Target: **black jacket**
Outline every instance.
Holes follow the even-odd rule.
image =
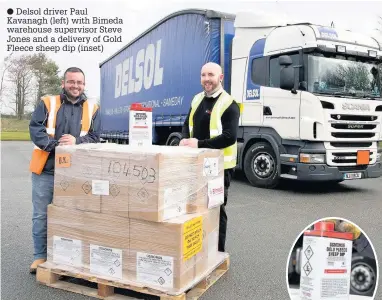
[[[193,131],[194,132],[193,137],[198,139],[198,148],[202,148],[223,149],[234,144],[237,139],[237,133],[240,115],[240,109],[238,105],[235,101],[226,109],[221,118],[222,124],[222,134],[213,138],[210,138],[210,119],[212,110],[220,95],[220,94],[215,97],[204,98],[195,112],[193,119],[194,126]],[[191,111],[191,107],[190,109],[182,129],[182,139],[186,138],[190,138],[189,125],[189,119]]]
[[[82,114],[82,108],[83,104],[86,99],[85,95],[81,95],[78,101],[74,104],[67,99],[65,93],[60,94],[61,100],[61,105],[57,113],[56,121],[55,134],[54,138],[49,137],[46,131],[48,116],[48,112],[44,102],[40,101],[32,115],[29,127],[31,140],[37,147],[50,153],[48,160],[43,170],[43,173],[54,174],[55,156],[55,148],[60,143],[58,142],[62,135],[69,134],[76,137],[76,144],[87,143],[95,143],[99,142],[100,128],[100,117],[99,108],[96,112],[93,117],[88,134],[80,138]]]

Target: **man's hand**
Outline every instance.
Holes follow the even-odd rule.
[[[59,144],[60,146],[67,145],[75,145],[76,141],[76,138],[71,135],[67,134],[64,134],[59,140]]]
[[[179,144],[179,146],[187,146],[188,140],[189,139],[182,139]]]
[[[193,148],[198,148],[198,140],[195,138],[190,138],[190,140],[189,138],[186,146]]]
[[[195,138],[190,138],[188,139],[182,139],[180,142],[179,146],[186,146],[194,148],[198,148],[198,140]]]

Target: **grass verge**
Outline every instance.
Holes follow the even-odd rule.
[[[2,132],[1,133],[1,141],[28,141],[30,140],[30,136],[29,132],[16,132],[8,131],[4,131]]]

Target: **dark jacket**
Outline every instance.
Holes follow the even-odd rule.
[[[50,153],[48,160],[43,170],[43,173],[54,174],[55,156],[55,148],[60,143],[58,142],[62,135],[69,134],[76,137],[76,144],[87,143],[95,143],[99,142],[100,128],[100,117],[99,108],[96,112],[93,117],[88,134],[80,138],[82,114],[82,108],[83,104],[86,99],[86,95],[81,95],[76,103],[74,104],[67,99],[65,92],[60,95],[61,99],[61,105],[57,113],[56,121],[55,134],[54,138],[49,137],[46,131],[48,116],[48,112],[43,100],[40,101],[32,115],[29,127],[31,140],[37,147]]]
[[[193,119],[194,126],[193,127],[193,137],[198,139],[198,148],[202,148],[223,149],[234,144],[237,139],[237,133],[240,115],[240,109],[238,105],[235,101],[225,110],[221,118],[222,126],[222,134],[213,138],[210,138],[210,121],[212,110],[220,95],[219,93],[216,97],[204,97],[202,101],[196,110]],[[191,107],[190,109],[182,129],[182,139],[186,138],[190,138],[189,123],[189,119],[191,111]]]

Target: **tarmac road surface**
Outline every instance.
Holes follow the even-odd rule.
[[[284,182],[278,190],[257,189],[249,185],[241,174],[236,174],[230,190],[227,209],[228,213],[228,233],[227,250],[231,256],[231,267],[228,273],[206,292],[202,300],[262,299],[260,300],[289,299],[286,283],[286,264],[290,249],[296,238],[304,228],[319,218],[328,217],[341,217],[353,221],[363,229],[374,244],[378,257],[382,257],[382,238],[381,234],[382,222],[382,179],[365,180],[346,182],[334,187],[328,187],[322,184],[310,185],[293,182]],[[12,300],[91,299],[80,295],[43,286],[36,283],[35,276],[28,273],[33,251],[31,228],[32,205],[31,200],[31,182],[28,168],[32,147],[31,142],[2,142],[1,173],[2,253],[2,277],[1,299]],[[376,299],[382,299],[382,289],[378,288]]]

